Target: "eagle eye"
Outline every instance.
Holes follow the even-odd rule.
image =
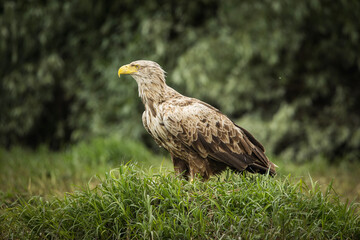
[[[139,68],[140,70],[140,66],[136,64],[132,64],[129,66],[134,67],[138,70]]]

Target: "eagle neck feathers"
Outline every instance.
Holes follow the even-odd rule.
[[[138,86],[139,96],[145,106],[146,110],[150,110],[153,116],[156,117],[156,110],[160,104],[176,96],[182,96],[178,92],[166,85],[165,78],[163,74],[151,74],[146,77],[134,77],[137,82]]]

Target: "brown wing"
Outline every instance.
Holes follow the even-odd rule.
[[[270,174],[275,175],[275,165],[268,160],[264,153],[264,148],[250,133],[234,124],[232,121],[216,109],[207,104],[195,99],[191,99],[191,103],[187,98],[187,105],[181,104],[181,100],[177,100],[163,107],[163,122],[166,129],[174,136],[181,140],[185,145],[194,150],[202,157],[225,163],[225,164],[240,171],[247,170],[251,172],[256,172],[265,173],[270,168]]]

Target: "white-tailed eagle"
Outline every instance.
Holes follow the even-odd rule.
[[[264,148],[248,131],[237,125],[217,109],[206,103],[194,98],[190,98],[182,95],[170,87],[165,84],[165,72],[158,64],[152,61],[143,60],[139,60],[123,66],[118,71],[118,75],[125,74],[130,74],[136,81],[138,85],[139,95],[146,108],[142,116],[143,124],[148,133],[152,136],[159,145],[170,152],[176,173],[181,174],[186,178],[192,180],[196,175],[200,175],[203,179],[207,179],[212,175],[217,174],[228,168],[238,172],[248,171],[253,173],[257,173],[274,175],[276,174],[275,167],[277,166],[266,157]]]

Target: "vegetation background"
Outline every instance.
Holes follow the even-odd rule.
[[[201,99],[217,107],[237,123],[251,132],[265,145],[268,154],[280,167],[280,175],[290,174],[307,178],[309,171],[319,182],[328,183],[335,177],[334,188],[346,198],[354,199],[360,192],[360,2],[352,0],[331,1],[321,0],[288,1],[284,0],[244,1],[231,0],[225,1],[208,0],[186,1],[165,0],[113,1],[78,0],[69,1],[41,0],[22,1],[5,0],[0,3],[0,210],[16,204],[19,195],[27,199],[34,195],[60,195],[66,191],[72,191],[79,186],[97,184],[89,180],[95,174],[101,174],[132,159],[147,167],[154,165],[172,168],[165,152],[158,148],[141,124],[142,104],[138,97],[137,86],[131,77],[117,78],[117,68],[139,58],[157,61],[167,72],[167,83],[183,94]],[[159,156],[149,153],[148,148]]]
[[[0,7],[0,62],[0,108],[0,144],[8,148],[16,143],[34,147],[45,143],[53,149],[58,149],[70,142],[78,141],[94,135],[113,133],[150,142],[139,120],[143,107],[137,97],[136,84],[130,78],[118,79],[116,73],[119,66],[138,59],[150,59],[158,62],[168,73],[168,83],[184,94],[202,99],[214,105],[257,136],[266,146],[269,152],[297,161],[304,161],[320,155],[332,160],[340,159],[359,160],[360,140],[360,24],[360,3],[352,0],[334,1],[311,0],[296,2],[282,0],[268,1],[224,1],[205,0],[188,2],[176,1],[100,1],[78,0],[72,1],[5,1]]]

